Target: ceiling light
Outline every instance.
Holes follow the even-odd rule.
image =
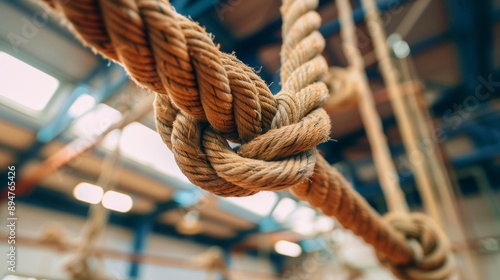
[[[68,110],[68,115],[73,118],[76,118],[91,110],[96,104],[96,101],[94,97],[88,94],[83,94],[78,97],[70,107]]]
[[[291,257],[297,257],[301,255],[302,251],[301,247],[298,244],[283,240],[281,240],[276,243],[274,247],[276,252],[282,255],[288,256]]]
[[[114,191],[107,191],[104,195],[102,201],[103,206],[108,209],[124,213],[130,211],[133,205],[133,203],[132,198],[128,195]]]
[[[79,200],[85,202],[92,204],[96,204],[100,202],[103,196],[103,189],[100,187],[92,184],[81,182],[83,183],[80,183],[74,188],[73,193],[74,197]]]

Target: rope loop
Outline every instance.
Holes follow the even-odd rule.
[[[399,279],[412,280],[441,280],[448,279],[454,271],[454,264],[450,246],[446,237],[432,220],[426,215],[419,213],[412,213],[410,214],[391,212],[383,218],[398,231],[402,233],[410,244],[413,250],[413,261],[405,265],[399,265],[392,263],[384,257],[379,254],[379,260],[391,270]]]

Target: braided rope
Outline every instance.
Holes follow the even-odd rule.
[[[392,263],[400,265],[413,265],[414,251],[401,234],[382,220],[350,185],[316,150],[317,145],[328,140],[330,128],[329,117],[320,106],[328,95],[328,88],[322,81],[328,66],[321,53],[326,43],[318,30],[322,20],[315,11],[319,0],[294,1],[285,0],[281,10],[284,18],[281,79],[283,83],[282,91],[275,97],[252,69],[240,62],[234,55],[222,53],[202,27],[175,12],[166,0],[84,0],[80,1],[44,0],[50,7],[63,15],[80,39],[95,51],[123,65],[136,83],[156,93],[155,110],[158,131],[166,145],[171,149],[180,168],[192,183],[212,193],[222,196],[248,196],[264,190],[274,191],[291,188],[292,192],[326,214],[333,216],[348,229],[361,236]],[[237,150],[231,149],[227,140],[242,144]]]

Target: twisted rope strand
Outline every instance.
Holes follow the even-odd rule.
[[[329,116],[319,107],[329,92],[322,80],[328,65],[321,54],[325,43],[318,30],[321,21],[316,11],[318,0],[284,1],[281,11],[284,19],[283,32],[284,43],[281,56],[283,90],[274,97],[265,84],[250,67],[243,64],[232,55],[221,53],[208,34],[199,25],[176,13],[166,0],[84,0],[80,1],[44,0],[49,6],[63,14],[80,38],[98,52],[123,65],[138,84],[157,93],[155,101],[157,128],[163,140],[172,151],[178,165],[191,182],[210,192],[222,196],[247,196],[263,190],[278,190],[289,188],[299,197],[308,201],[326,214],[335,216],[346,227],[362,237],[395,264],[410,264],[414,258],[413,250],[402,235],[382,220],[342,177],[316,150],[316,145],[329,139]],[[241,143],[240,149],[232,150],[227,143],[227,139]]]

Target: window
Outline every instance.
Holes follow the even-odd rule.
[[[226,200],[247,210],[262,217],[268,216],[275,205],[278,199],[278,195],[273,192],[263,191],[251,196],[243,197],[235,197],[225,198]]]
[[[0,52],[0,101],[6,103],[13,102],[25,108],[35,111],[42,111],[46,106],[58,88],[60,82],[55,78],[24,62],[21,61],[5,53]]]
[[[280,201],[273,212],[272,215],[274,219],[280,222],[284,222],[286,219],[293,211],[297,206],[297,202],[294,200],[286,197],[280,200]]]
[[[141,164],[151,167],[164,174],[185,182],[189,182],[189,181],[176,164],[175,159],[173,154],[164,143],[157,132],[142,124],[137,122],[135,122],[128,125],[124,128],[120,142],[121,153],[125,156]]]

